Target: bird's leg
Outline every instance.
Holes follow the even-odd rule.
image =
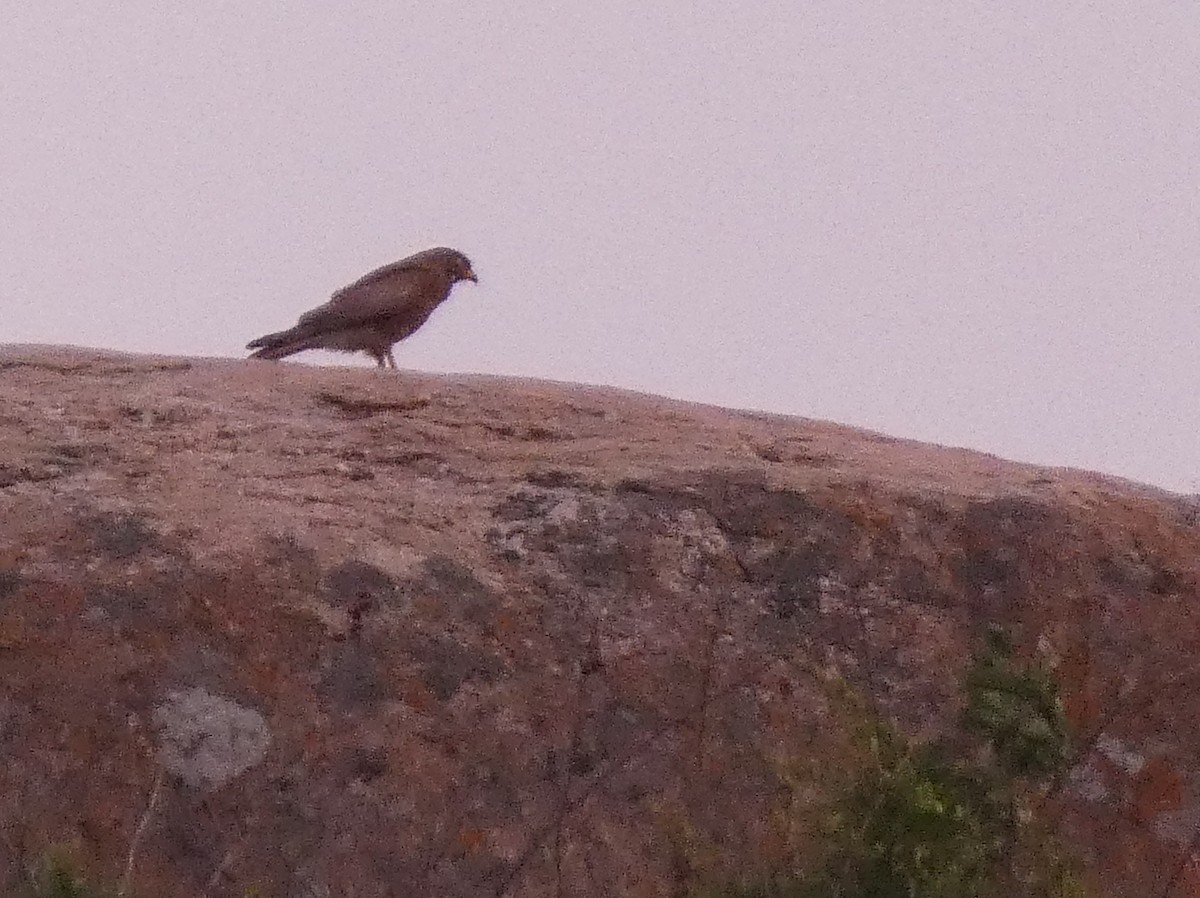
[[[385,358],[382,354],[375,356],[375,360],[378,368],[386,368]]]
[[[396,370],[398,366],[397,365],[394,357],[392,348],[389,347],[387,354],[387,358],[390,363],[390,367],[394,370]]]

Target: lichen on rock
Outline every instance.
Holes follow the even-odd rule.
[[[261,713],[199,687],[169,693],[164,701],[155,708],[153,716],[159,739],[159,763],[191,787],[207,791],[217,790],[264,759],[271,738],[267,724]]]

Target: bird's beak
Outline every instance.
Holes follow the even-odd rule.
[[[473,269],[468,269],[467,273],[463,277],[463,279],[472,281],[478,285],[478,278]]]

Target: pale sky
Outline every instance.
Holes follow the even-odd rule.
[[[472,257],[481,285],[463,284],[418,335],[396,349],[402,368],[518,375],[613,385],[714,403],[816,417],[1034,462],[1092,468],[1190,492],[1200,490],[1200,3],[1146,0],[959,2],[943,0],[760,0],[756,2],[359,2],[232,0],[174,3],[45,0],[5,6],[0,32],[0,342],[71,343],[124,350],[238,357],[249,338],[281,328],[369,269],[430,245],[451,244]],[[306,354],[299,361],[352,364],[350,357]]]

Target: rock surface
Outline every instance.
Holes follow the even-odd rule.
[[[678,862],[671,833],[683,826],[710,849],[712,869],[742,872],[780,852],[771,822],[788,764],[836,767],[843,739],[824,681],[839,673],[914,739],[943,735],[958,726],[963,668],[983,627],[1000,623],[1055,670],[1073,729],[1075,764],[1053,797],[1056,823],[1111,896],[1200,895],[1200,676],[1195,658],[1200,527],[1189,499],[1094,474],[1028,466],[818,422],[720,410],[615,391],[525,381],[119,355],[60,348],[2,347],[0,359],[0,887],[19,883],[22,862],[50,844],[71,843],[99,877],[116,881],[140,820],[145,822],[133,880],[143,894],[305,896],[667,896],[677,894]]]

